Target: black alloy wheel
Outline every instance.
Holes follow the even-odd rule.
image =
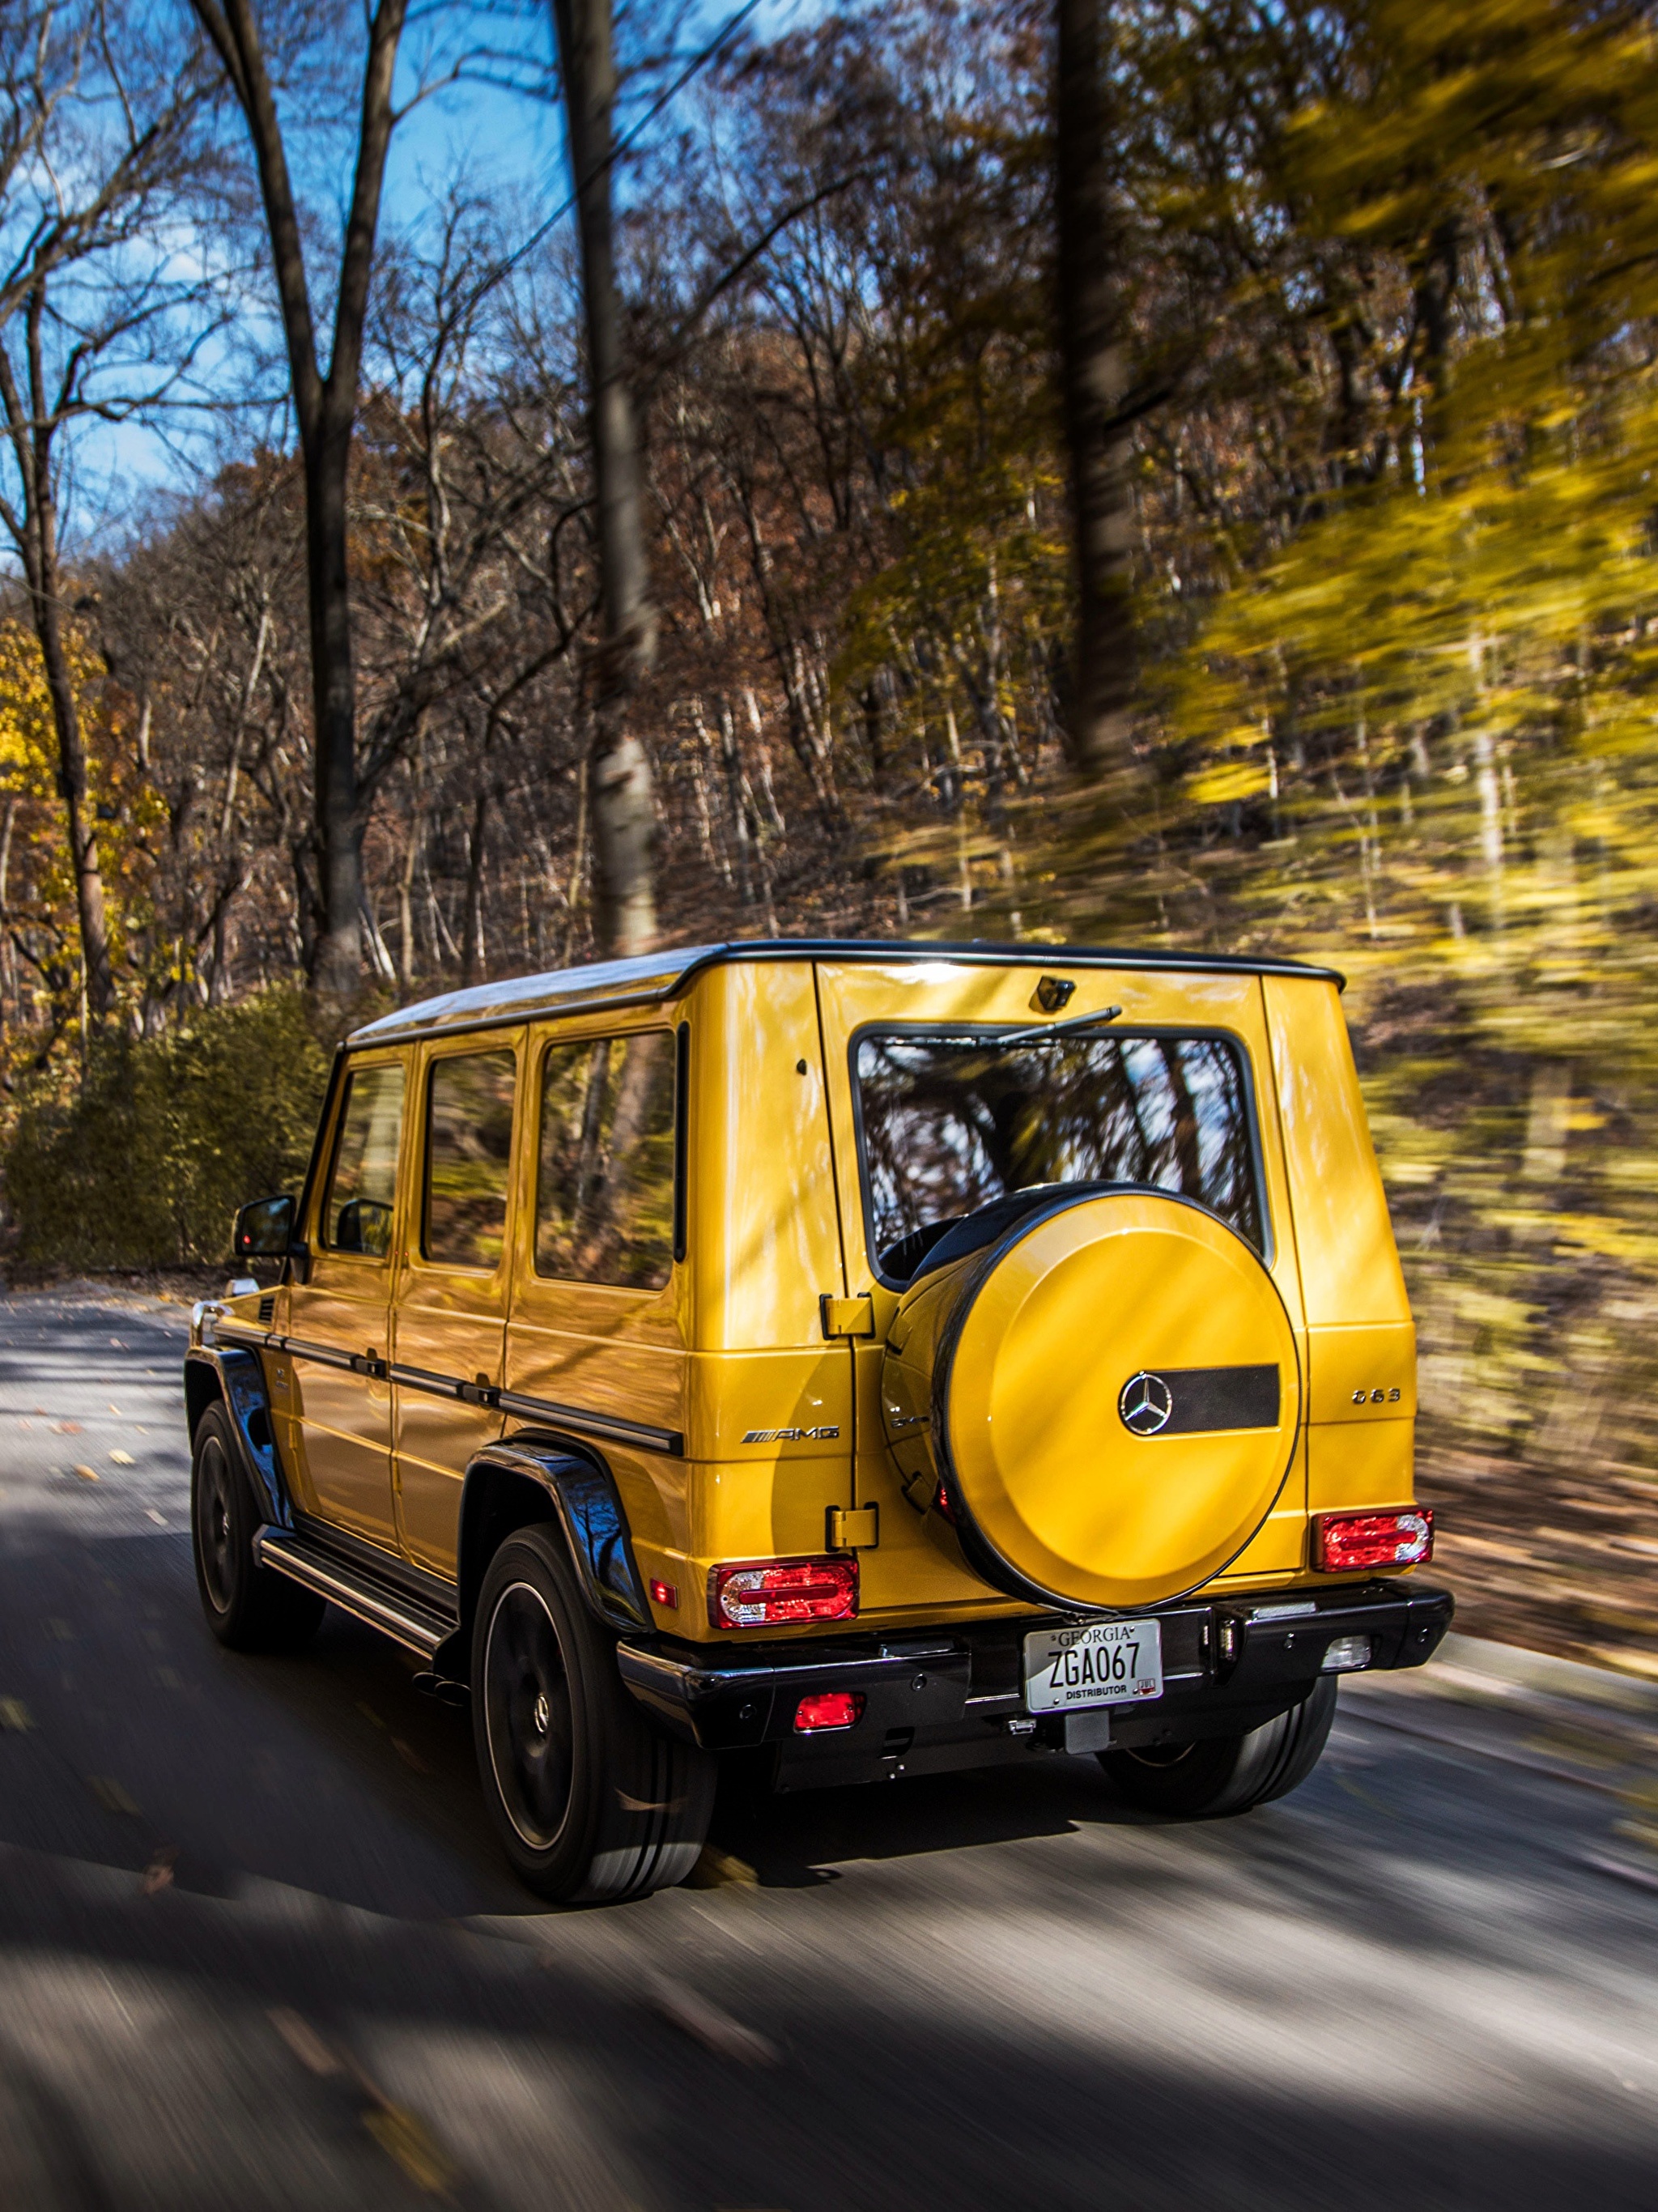
[[[1175,1817],[1220,1817],[1238,1814],[1288,1794],[1308,1778],[1322,1752],[1337,1709],[1338,1677],[1321,1675],[1307,1697],[1288,1711],[1243,1735],[1207,1739],[1188,1744],[1101,1752],[1099,1762],[1121,1798],[1139,1808]]]
[[[555,1847],[569,1813],[573,1758],[570,1686],[553,1615],[541,1589],[522,1579],[506,1585],[496,1597],[486,1630],[483,1680],[488,1738],[495,1782],[503,1808],[522,1843],[543,1854]]]
[[[228,1415],[222,1404],[205,1409],[197,1427],[192,1449],[191,1505],[192,1549],[199,1595],[209,1625],[217,1639],[232,1650],[295,1650],[313,1636],[325,1607],[321,1598],[256,1564],[252,1540],[260,1523],[247,1481],[238,1463]]]
[[[591,1903],[640,1895],[683,1881],[701,1850],[712,1810],[715,1765],[710,1755],[654,1728],[619,1677],[613,1635],[597,1620],[584,1600],[560,1532],[549,1525],[523,1528],[503,1542],[486,1570],[473,1621],[471,1671],[475,1744],[483,1793],[505,1851],[521,1879],[542,1895],[563,1903]]]

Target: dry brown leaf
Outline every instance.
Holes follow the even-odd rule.
[[[367,2109],[362,2115],[363,2125],[415,2185],[425,2192],[435,2195],[448,2192],[459,2178],[458,2171],[417,2116],[392,2104]]]
[[[140,1808],[120,1783],[112,1778],[94,1775],[87,1777],[88,1786],[106,1811],[128,1816],[140,1816]]]
[[[344,2069],[323,2038],[301,2015],[288,2008],[272,2008],[267,2014],[273,2027],[301,2063],[310,2071],[324,2078],[341,2074]]]
[[[711,1844],[705,1844],[686,1880],[686,1886],[694,1888],[711,1888],[727,1886],[750,1887],[758,1886],[758,1878],[755,1869],[745,1863]]]
[[[651,2002],[665,2018],[714,2051],[749,2066],[772,2066],[779,2063],[779,2051],[766,2037],[747,2027],[684,1984],[658,1977],[647,1984]]]
[[[131,1455],[121,1449],[112,1449],[106,1455],[112,1463],[124,1467],[132,1467],[137,1463]]]
[[[177,1846],[167,1845],[157,1848],[144,1869],[141,1881],[142,1894],[152,1897],[173,1884],[179,1851]]]
[[[72,1471],[76,1476],[88,1482],[97,1483],[100,1479],[96,1470],[86,1464],[76,1464]]]
[[[24,1732],[33,1727],[33,1720],[27,1706],[21,1700],[12,1697],[0,1697],[0,1729],[13,1732]]]

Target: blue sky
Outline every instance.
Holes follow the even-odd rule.
[[[525,228],[546,218],[568,196],[570,185],[556,102],[492,83],[463,81],[436,93],[406,116],[393,140],[382,211],[381,238],[417,226],[423,213],[458,174],[480,192],[520,204]],[[70,535],[82,542],[123,535],[153,493],[186,487],[214,443],[243,450],[262,431],[278,428],[251,412],[191,434],[187,422],[176,425],[173,446],[141,426],[88,426],[77,458]],[[551,59],[550,16],[535,0],[523,0],[523,13],[505,21],[465,0],[452,0],[404,42],[403,96],[407,99],[432,51],[475,32],[518,42],[534,70]],[[337,236],[352,149],[346,131],[311,134],[300,128],[290,134],[290,160],[307,194],[325,216],[323,233]],[[741,0],[693,0],[675,42],[677,54],[687,58],[708,43],[731,19]],[[823,11],[823,0],[762,0],[743,27],[746,34],[769,38]],[[209,380],[252,396],[254,385],[229,348],[218,352]],[[650,78],[619,112],[619,126],[627,130],[677,72],[671,69]],[[277,332],[267,306],[252,289],[244,299],[245,323],[274,349]],[[337,82],[343,115],[354,102],[361,59],[355,44],[341,55]],[[644,0],[638,20],[647,29],[670,21],[667,6]],[[320,252],[311,272],[314,294],[325,294],[328,275]],[[258,380],[267,390],[281,379],[273,359],[273,374]],[[246,149],[235,121],[238,155]]]

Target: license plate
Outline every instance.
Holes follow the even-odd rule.
[[[1024,1647],[1026,1704],[1031,1712],[1042,1712],[1156,1698],[1163,1693],[1160,1623],[1154,1619],[1091,1623],[1076,1627],[1036,1632],[1026,1637]]]

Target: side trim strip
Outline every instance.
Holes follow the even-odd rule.
[[[667,1430],[502,1389],[495,1401],[502,1413],[525,1419],[544,1421],[606,1441],[632,1444],[672,1457],[684,1456],[683,1432]]]
[[[322,1558],[305,1540],[268,1526],[255,1533],[252,1548],[258,1563],[317,1593],[419,1656],[428,1660],[452,1632],[453,1624],[443,1622],[420,1605],[353,1577],[344,1566]]]
[[[629,1444],[676,1458],[684,1456],[683,1433],[583,1408],[476,1383],[434,1371],[375,1360],[308,1341],[249,1328],[237,1331],[243,1340],[296,1358],[392,1381],[401,1386],[490,1408],[517,1419],[549,1423],[604,1441]]]

